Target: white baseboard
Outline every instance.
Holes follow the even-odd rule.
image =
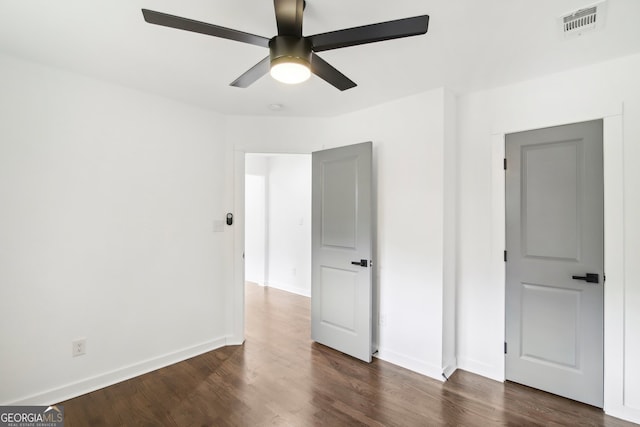
[[[605,412],[607,415],[631,422],[633,423],[640,424],[640,411],[636,409],[631,408],[624,406],[618,406],[612,407],[612,405],[605,405]]]
[[[258,286],[263,287],[267,286],[265,282],[261,281],[252,280],[247,278],[245,278],[245,283],[250,283]]]
[[[281,290],[295,294],[311,298],[311,293],[310,289],[306,289],[288,285],[267,283],[268,287]]]
[[[55,388],[28,396],[11,402],[3,403],[3,405],[50,405],[65,401],[100,389],[185,360],[228,345],[235,345],[228,342],[228,338],[224,337],[149,359],[101,374]]]
[[[245,340],[243,336],[228,336],[225,340],[225,346],[239,346],[244,344]]]
[[[443,370],[443,374],[446,378],[446,379],[450,378],[453,373],[457,370],[457,363],[455,360],[448,364],[447,364]]]
[[[495,380],[496,381],[503,382],[505,381],[504,370],[491,365],[480,362],[470,359],[458,357],[457,361],[458,369],[460,369]]]
[[[413,358],[393,351],[380,348],[375,356],[380,359],[399,366],[412,371],[429,377],[440,381],[444,381],[442,369],[438,366],[428,364]]]

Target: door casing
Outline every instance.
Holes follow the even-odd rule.
[[[605,198],[605,267],[607,278],[604,312],[605,328],[604,332],[605,354],[604,411],[613,414],[623,414],[627,411],[624,406],[624,291],[624,203],[623,190],[624,184],[623,103],[612,103],[595,107],[591,113],[577,112],[569,109],[550,118],[544,110],[532,108],[529,115],[512,121],[500,122],[493,130],[491,136],[491,176],[490,271],[489,276],[492,283],[502,283],[501,287],[492,291],[498,314],[491,322],[496,326],[489,339],[494,350],[491,364],[476,364],[476,372],[499,381],[505,381],[505,367],[503,351],[505,320],[505,291],[506,285],[505,266],[503,257],[505,248],[505,195],[504,180],[505,134],[584,121],[603,119],[604,194]]]

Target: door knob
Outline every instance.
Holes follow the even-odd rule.
[[[575,280],[583,280],[589,283],[599,283],[599,275],[594,273],[586,273],[586,276],[573,276],[571,277]]]
[[[367,267],[368,265],[368,261],[366,259],[362,259],[359,261],[352,261],[351,264],[356,265],[358,265],[363,267]]]

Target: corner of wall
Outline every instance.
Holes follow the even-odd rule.
[[[449,90],[443,87],[443,156],[444,172],[443,181],[443,292],[443,311],[442,360],[446,363],[442,366],[456,366],[451,361],[456,359],[457,354],[456,345],[457,339],[456,316],[456,291],[457,281],[456,277],[457,265],[457,230],[458,226],[457,203],[458,196],[457,173],[458,161],[457,157],[456,100],[455,95]]]

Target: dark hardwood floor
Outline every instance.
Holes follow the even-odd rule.
[[[277,290],[248,284],[246,288],[246,344],[223,348],[80,397],[64,402],[65,426],[112,426],[119,425],[186,426],[441,426],[541,425],[628,426],[636,425],[604,415],[602,410],[512,383],[503,384],[459,370],[444,384],[376,359],[369,365],[310,341],[310,299]]]

